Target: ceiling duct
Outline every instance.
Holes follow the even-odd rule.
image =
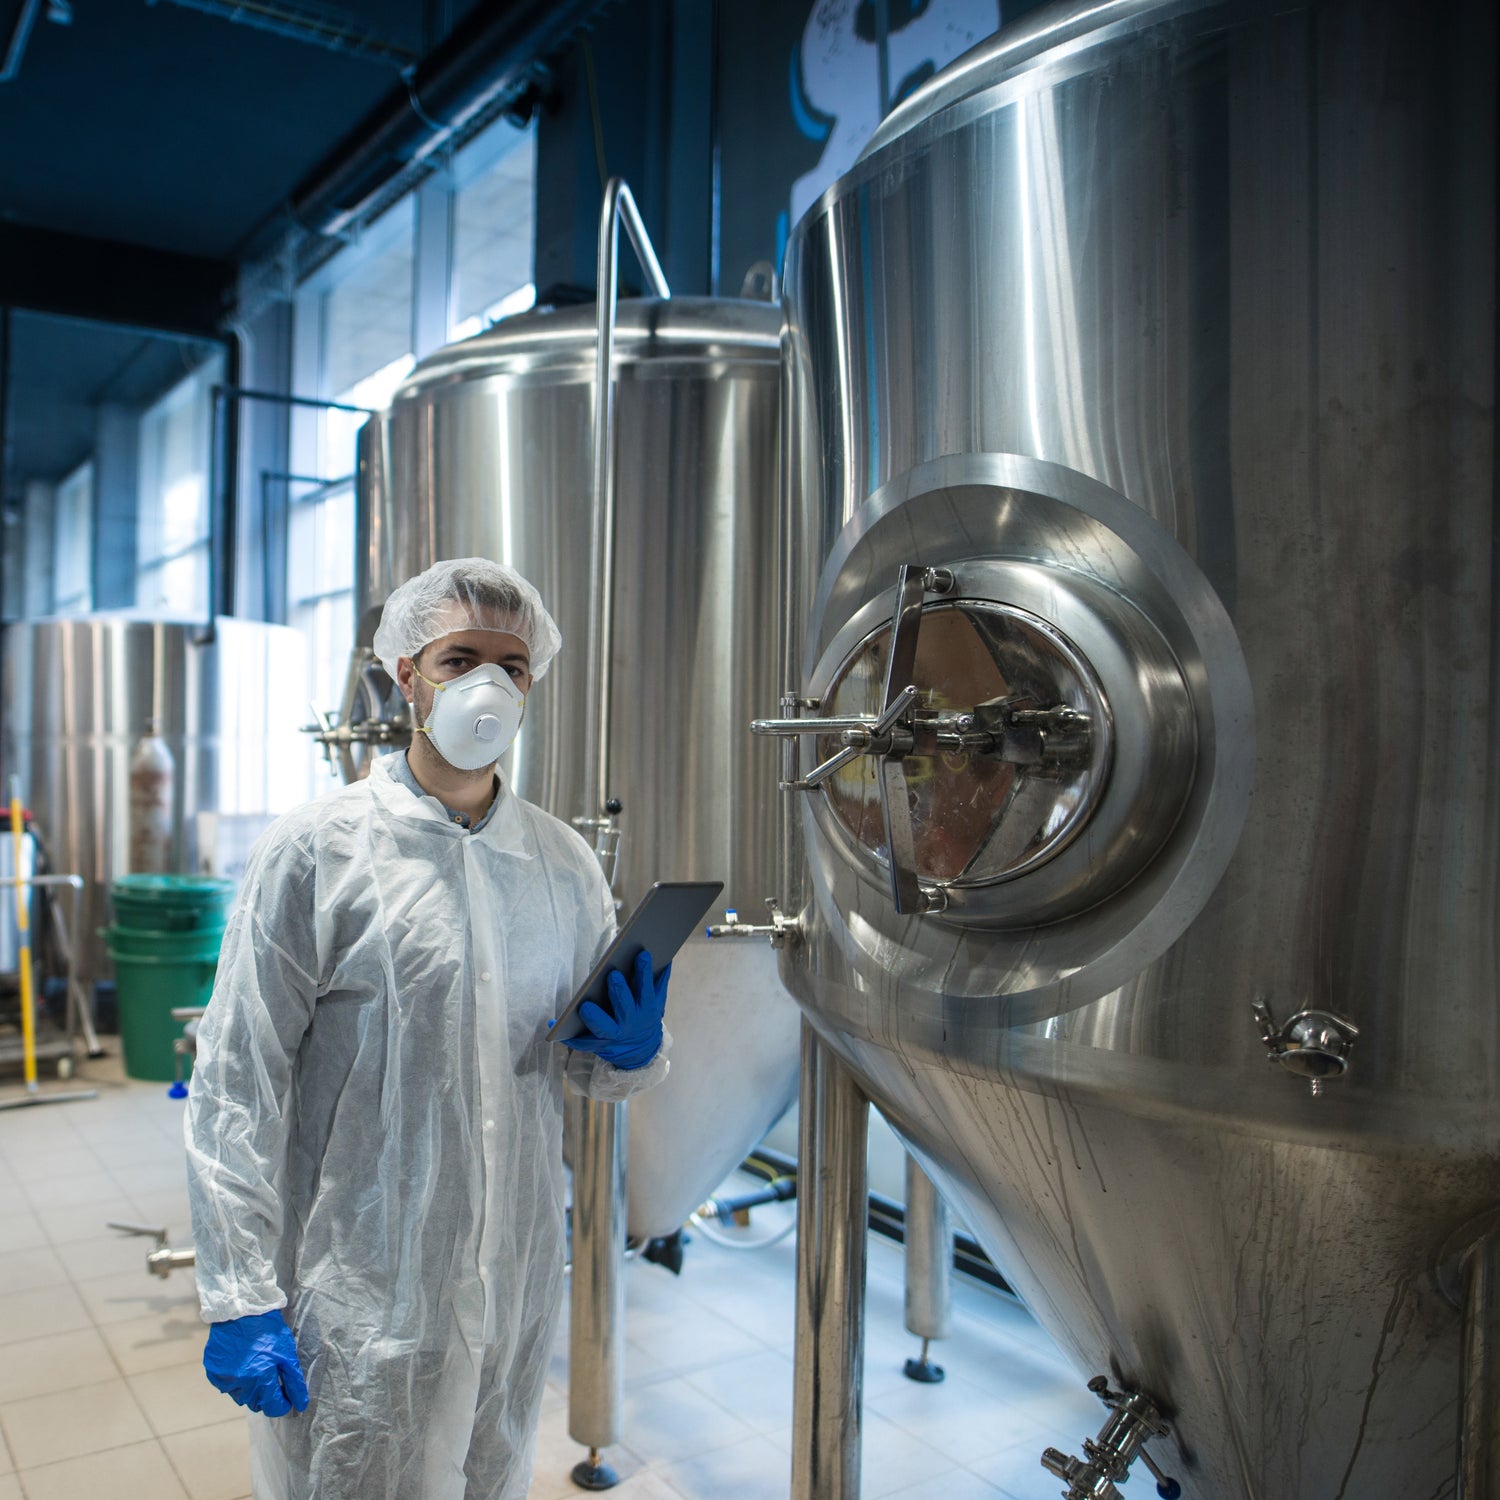
[[[337,235],[366,217],[366,208],[381,198],[397,177],[410,172],[525,92],[533,80],[535,64],[601,8],[601,0],[514,0],[509,5],[485,4],[477,8],[392,91],[297,189],[287,207],[292,218],[305,231],[326,236]]]
[[[165,3],[283,37],[315,45],[337,52],[405,68],[417,61],[417,55],[366,30],[356,18],[329,7],[295,3],[273,3],[269,0],[146,0],[149,5]]]

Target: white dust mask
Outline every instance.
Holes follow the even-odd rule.
[[[417,675],[434,688],[434,699],[427,723],[418,730],[428,734],[433,745],[452,766],[465,771],[478,771],[497,762],[513,742],[524,717],[526,697],[501,667],[485,663],[452,680],[436,684],[417,671]]]

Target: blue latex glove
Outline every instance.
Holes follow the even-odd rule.
[[[571,1049],[592,1053],[621,1070],[639,1069],[651,1063],[662,1046],[664,1009],[671,968],[670,963],[658,981],[654,979],[651,955],[643,950],[636,961],[634,991],[618,969],[607,974],[608,997],[613,1014],[591,1001],[585,1001],[578,1014],[588,1031],[562,1043]]]
[[[279,1309],[212,1324],[203,1359],[206,1376],[215,1387],[253,1411],[272,1417],[307,1409],[309,1396],[292,1331]]]

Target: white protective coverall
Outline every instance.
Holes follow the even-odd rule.
[[[272,1419],[251,1415],[251,1469],[256,1500],[513,1500],[528,1490],[535,1432],[565,1268],[561,1081],[598,1099],[619,1100],[666,1075],[665,1050],[650,1066],[628,1072],[547,1041],[547,1023],[587,976],[615,930],[612,899],[592,852],[571,829],[502,788],[491,821],[472,836],[448,820],[436,798],[414,796],[378,758],[368,778],[281,818],[256,847],[224,940],[214,995],[200,1027],[186,1125],[198,1286],[206,1322],[287,1306],[311,1396],[308,1411]]]

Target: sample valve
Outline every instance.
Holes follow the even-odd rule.
[[[773,948],[780,949],[799,936],[801,929],[797,919],[786,917],[779,904],[773,897],[766,900],[771,920],[767,925],[742,922],[735,909],[727,909],[723,924],[709,924],[705,930],[708,938],[730,938],[767,937]]]
[[[1040,1460],[1043,1467],[1069,1484],[1063,1500],[1123,1500],[1116,1484],[1127,1479],[1133,1462],[1140,1457],[1157,1481],[1157,1493],[1164,1500],[1178,1500],[1182,1493],[1180,1483],[1164,1474],[1143,1446],[1152,1438],[1166,1436],[1170,1430],[1153,1401],[1140,1392],[1112,1391],[1104,1375],[1089,1380],[1088,1387],[1112,1413],[1095,1439],[1085,1439],[1083,1460],[1048,1447]]]
[[[195,1249],[170,1249],[168,1229],[119,1221],[107,1221],[107,1227],[130,1234],[153,1238],[156,1243],[154,1249],[147,1254],[146,1266],[149,1273],[166,1280],[173,1270],[193,1267],[196,1262]]]

